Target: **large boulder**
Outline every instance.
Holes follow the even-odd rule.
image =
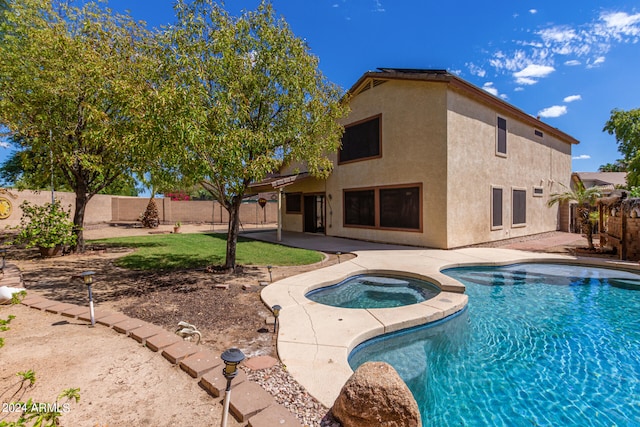
[[[411,392],[392,366],[383,362],[367,362],[358,368],[343,387],[332,409],[333,416],[342,423],[343,427],[418,427],[422,425],[418,406]]]

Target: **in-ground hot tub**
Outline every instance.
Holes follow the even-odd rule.
[[[336,307],[347,308],[391,308],[415,304],[432,298],[440,293],[440,288],[430,282],[416,278],[399,275],[375,274],[367,274],[350,277],[334,285],[313,290],[309,292],[304,296],[315,302]]]

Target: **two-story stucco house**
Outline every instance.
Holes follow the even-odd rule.
[[[559,209],[546,206],[550,193],[564,191],[560,184],[569,186],[571,174],[571,147],[577,140],[462,79],[442,70],[381,69],[363,75],[349,91],[351,112],[343,123],[345,127],[341,150],[333,155],[334,169],[328,180],[318,180],[303,174],[288,174],[286,170],[271,184],[284,192],[282,224],[283,230],[324,233],[333,236],[446,249],[557,230]]]

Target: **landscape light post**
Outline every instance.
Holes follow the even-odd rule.
[[[272,305],[272,310],[274,317],[274,333],[276,333],[277,329],[278,319],[280,311],[283,308],[279,305],[274,305],[273,307]]]
[[[85,285],[87,285],[88,289],[89,300],[90,312],[91,327],[95,327],[95,321],[94,306],[92,292],[92,287],[94,271],[86,271],[79,275],[82,279]]]
[[[221,427],[227,427],[227,422],[231,390],[231,381],[237,374],[237,370],[238,364],[242,362],[245,358],[245,356],[242,351],[237,348],[229,348],[221,354],[221,358],[225,364],[223,370],[223,374],[227,381],[225,393],[223,413],[222,416]]]
[[[273,266],[269,265],[267,267],[269,273],[270,281],[271,282],[273,281],[272,276],[272,267]]]

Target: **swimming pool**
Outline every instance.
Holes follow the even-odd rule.
[[[347,308],[389,308],[415,304],[432,298],[440,293],[440,289],[435,285],[429,282],[415,278],[398,275],[369,274],[352,276],[337,284],[310,291],[305,296],[315,302],[336,307]]]
[[[520,264],[503,267],[458,268],[442,271],[467,285],[468,308],[453,318],[365,342],[353,351],[348,362],[353,369],[366,361],[381,360],[393,365],[412,391],[420,407],[424,425],[512,426],[517,425],[572,426],[623,426],[640,425],[640,296],[635,285],[640,284],[640,276],[615,270],[551,264]]]

